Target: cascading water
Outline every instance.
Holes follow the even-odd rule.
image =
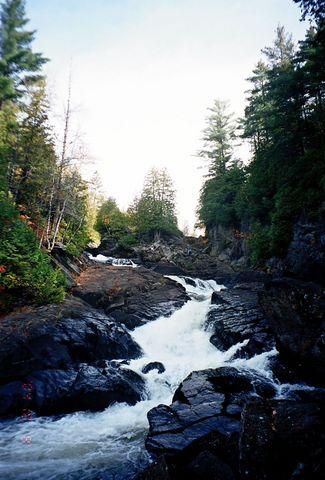
[[[144,356],[131,362],[126,368],[130,368],[142,375],[141,369],[150,362],[159,361],[165,366],[165,371],[161,375],[154,369],[144,376],[147,385],[146,398],[134,406],[123,404],[116,404],[99,413],[76,413],[56,418],[40,417],[30,422],[8,421],[2,425],[0,435],[0,478],[11,480],[102,480],[110,479],[121,480],[131,479],[139,469],[149,462],[144,446],[144,440],[148,426],[146,414],[152,408],[160,403],[169,404],[178,385],[191,371],[222,366],[229,361],[241,344],[232,347],[226,352],[219,352],[209,341],[210,334],[204,328],[205,319],[211,304],[211,295],[213,291],[218,291],[222,288],[213,281],[207,281],[170,277],[184,286],[192,299],[169,317],[163,317],[137,328],[132,334],[144,352]],[[247,360],[238,360],[229,362],[234,366],[257,369],[265,375],[270,375],[267,371],[267,359],[277,352],[273,351]],[[22,438],[29,438],[30,442],[22,442]]]
[[[97,263],[100,263],[114,266],[123,267],[130,267],[135,268],[139,265],[137,265],[131,259],[108,257],[101,254],[94,256],[90,254],[88,254],[89,259]]]

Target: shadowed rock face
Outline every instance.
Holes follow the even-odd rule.
[[[322,401],[324,396],[322,391],[304,392],[299,401],[274,399],[275,391],[272,383],[256,373],[243,371],[230,367],[223,367],[215,370],[211,369],[191,373],[176,391],[171,406],[159,405],[148,413],[150,428],[146,443],[146,447],[156,460],[154,464],[141,474],[140,479],[176,480],[182,478],[196,479],[237,480],[268,480],[321,479],[324,472],[322,461],[324,436],[323,425]]]
[[[142,378],[131,370],[121,369],[106,362],[102,366],[96,365],[79,364],[66,370],[52,369],[37,371],[25,377],[23,381],[14,381],[0,387],[0,415],[7,415],[29,411],[42,415],[49,415],[59,413],[67,413],[82,410],[97,411],[105,409],[114,402],[125,402],[132,405],[141,400],[142,393],[144,389],[144,382]]]
[[[31,409],[38,413],[46,414],[87,409],[100,411],[114,401],[122,401],[133,403],[140,399],[143,380],[132,372],[120,369],[118,365],[108,367],[105,363],[102,369],[98,366],[98,360],[125,359],[137,358],[142,354],[141,349],[132,338],[123,325],[118,325],[105,315],[97,311],[79,299],[69,297],[62,304],[38,308],[9,316],[2,320],[0,328],[1,339],[0,346],[0,361],[1,365],[0,380],[0,415],[19,414],[23,408]],[[32,385],[27,392],[29,397],[25,402],[26,392],[23,384]],[[135,387],[131,386],[133,379]]]
[[[241,430],[239,443],[240,453],[240,478],[244,479],[257,480],[263,479],[267,480],[308,479],[319,480],[324,477],[325,469],[323,453],[325,439],[324,428],[324,416],[321,403],[317,402],[296,402],[288,400],[275,400],[267,401],[259,399],[255,399],[247,403],[242,414]]]
[[[97,311],[79,299],[68,297],[63,304],[37,308],[21,313],[10,315],[1,321],[0,332],[1,336],[0,349],[0,362],[2,367],[0,374],[0,384],[10,379],[19,378],[36,370],[53,369],[65,369],[74,364],[84,362],[91,363],[101,359],[125,359],[138,358],[141,354],[141,349],[122,325],[118,325],[109,317]]]
[[[319,285],[288,278],[282,278],[266,282],[265,289],[260,296],[262,306],[269,320],[276,339],[276,343],[280,354],[280,359],[291,368],[297,371],[303,379],[325,386],[325,320],[324,316],[325,306],[324,290]]]
[[[189,299],[184,289],[181,285],[154,272],[143,268],[134,269],[103,266],[94,266],[83,273],[79,279],[79,285],[73,289],[73,294],[81,298],[92,306],[103,310],[118,322],[123,324],[132,329],[145,323],[156,319],[161,315],[170,315],[176,308],[180,308]]]

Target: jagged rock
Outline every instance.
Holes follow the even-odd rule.
[[[240,426],[240,414],[246,400],[258,395],[268,398],[272,397],[275,391],[271,382],[254,373],[243,372],[235,368],[229,367],[223,367],[215,370],[211,369],[191,373],[176,390],[171,406],[160,405],[149,412],[148,417],[150,428],[146,443],[147,450],[156,456],[165,455],[172,457],[188,455],[190,460],[200,453],[209,442],[218,447],[218,455],[222,460],[229,464],[236,461],[237,448]]]
[[[303,379],[323,385],[325,377],[325,322],[324,315],[325,300],[323,290],[319,285],[304,282],[295,279],[281,278],[266,282],[265,289],[260,295],[260,300],[265,312],[268,317],[276,339],[276,344],[279,351],[281,361],[291,369],[298,372]]]
[[[160,362],[151,362],[142,368],[142,373],[146,374],[153,370],[158,370],[159,375],[165,371],[165,369],[164,365]]]
[[[30,408],[42,414],[58,413],[86,409],[103,409],[113,401],[135,402],[140,399],[139,388],[132,389],[131,381],[134,372],[129,373],[125,370],[120,370],[118,365],[113,365],[107,370],[105,362],[103,367],[96,366],[99,360],[124,359],[138,358],[142,353],[141,349],[123,325],[118,325],[101,312],[97,311],[79,299],[68,297],[62,304],[40,307],[5,317],[0,324],[0,362],[2,367],[0,373],[0,415],[20,413],[22,408]],[[32,383],[33,395],[31,404],[22,401],[24,390],[21,385]],[[134,376],[135,386],[140,384]]]
[[[233,286],[232,288],[213,293],[212,298],[212,302],[213,306],[208,314],[206,326],[213,334],[210,339],[211,343],[216,346],[219,350],[225,351],[234,345],[247,339],[251,339],[248,345],[241,350],[241,356],[246,357],[252,356],[272,349],[274,344],[273,338],[270,334],[270,328],[266,319],[263,311],[259,304],[258,293],[263,289],[263,284],[256,282],[242,283]]]
[[[0,387],[0,415],[20,414],[27,411],[32,411],[41,415],[49,415],[57,413],[66,413],[81,410],[99,411],[104,409],[114,402],[125,402],[132,405],[141,399],[144,388],[144,380],[133,371],[111,366],[108,362],[104,368],[82,364],[67,370],[45,370],[37,371],[19,381],[12,382]]]
[[[79,285],[73,289],[73,294],[81,298],[96,308],[101,308],[117,321],[132,329],[149,321],[157,319],[161,315],[170,315],[176,308],[180,308],[188,299],[185,289],[179,284],[156,273],[143,268],[134,269],[104,266],[95,266],[84,271],[79,279]]]

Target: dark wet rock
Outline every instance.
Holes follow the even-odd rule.
[[[157,319],[161,315],[169,315],[189,300],[184,288],[179,284],[145,268],[124,268],[104,266],[96,266],[88,269],[79,277],[79,285],[73,289],[73,294],[82,299],[94,307],[102,309],[117,321],[132,329],[149,321]]]
[[[285,260],[283,268],[285,275],[294,276],[307,281],[311,281],[322,284],[324,283],[325,261],[325,223],[323,217],[316,221],[305,218],[301,218],[294,226],[293,231],[293,239],[289,246],[287,256]]]
[[[23,408],[31,409],[40,414],[60,413],[81,410],[101,410],[114,401],[133,403],[140,399],[140,384],[142,380],[129,371],[120,369],[120,365],[116,361],[107,367],[107,360],[138,358],[142,353],[141,349],[123,325],[118,325],[107,316],[91,307],[79,299],[69,297],[61,304],[31,309],[5,317],[0,324],[0,367],[0,415],[20,414]],[[24,384],[33,386],[26,391],[31,399],[23,400],[26,395]]]
[[[325,377],[325,321],[324,317],[325,301],[323,289],[319,285],[288,278],[281,278],[266,282],[265,289],[260,295],[260,301],[272,327],[280,357],[281,362],[300,375],[302,379],[323,385]]]
[[[276,400],[268,401],[256,399],[247,403],[243,411],[240,439],[240,479],[258,480],[263,479],[267,480],[318,479],[324,478],[324,442],[325,438],[322,406],[318,403],[296,402],[288,400]]]
[[[118,325],[105,315],[92,308],[79,299],[69,297],[61,304],[42,307],[23,312],[10,315],[3,319],[0,326],[0,361],[1,365],[0,378],[0,383],[18,379],[35,371],[49,369],[67,369],[71,365],[82,362],[92,363],[100,359],[125,359],[138,358],[142,353],[140,348],[127,331],[123,325]]]
[[[142,369],[142,373],[146,374],[153,370],[158,370],[159,375],[165,371],[165,369],[164,365],[160,362],[150,362],[150,363],[143,367]]]
[[[246,359],[254,357],[254,356],[262,353],[271,351],[275,346],[275,342],[273,334],[261,332],[262,333],[257,333],[252,335],[249,339],[247,344],[241,347],[235,354],[232,358],[246,358]]]
[[[171,480],[171,477],[169,473],[169,466],[166,460],[163,456],[155,461],[139,474],[136,478],[136,480]]]
[[[191,480],[235,480],[235,477],[231,467],[224,462],[214,454],[209,451],[203,451],[190,463],[183,469],[183,478]]]
[[[229,462],[235,461],[240,427],[240,415],[246,400],[261,394],[265,399],[273,396],[275,392],[272,383],[255,373],[244,372],[232,367],[223,367],[215,370],[212,369],[194,372],[185,379],[176,391],[171,406],[161,405],[151,410],[148,414],[150,428],[146,443],[147,450],[156,456],[165,455],[172,457],[184,456],[191,461],[211,442],[217,448],[222,461]]]
[[[19,381],[9,383],[0,387],[0,415],[18,415],[24,412],[34,412],[41,415],[47,415],[72,412],[81,410],[98,411],[102,410],[115,402],[125,402],[132,405],[141,399],[144,388],[144,380],[133,371],[111,366],[107,361],[105,368],[83,364],[67,370],[45,370],[37,371]]]
[[[242,348],[240,356],[247,358],[272,349],[274,344],[272,336],[270,334],[270,329],[264,313],[259,304],[259,299],[258,294],[263,288],[263,284],[255,282],[235,284],[232,288],[216,292],[212,296],[212,302],[213,306],[208,314],[206,326],[213,334],[210,340],[212,344],[222,351],[228,350],[232,346],[245,340],[250,339],[249,344]]]
[[[254,371],[244,371],[229,367],[192,372],[182,383],[175,393],[171,406],[159,405],[148,413],[150,428],[146,443],[147,449],[158,461],[162,458],[170,480],[177,480],[181,478],[195,479],[238,480],[292,480],[296,479],[307,480],[311,478],[319,480],[324,476],[324,407],[325,391],[321,389],[297,389],[288,400],[274,400],[275,390],[272,383]]]
[[[167,274],[185,275],[197,278],[208,279],[213,279],[217,277],[234,275],[234,271],[228,263],[220,260],[216,255],[211,255],[209,246],[204,238],[184,237],[173,237],[175,238],[162,239],[153,243],[140,245],[134,249],[139,256],[143,265],[149,268],[156,268],[157,264],[174,265],[178,268]]]
[[[186,272],[181,268],[171,261],[160,261],[157,263],[151,263],[151,265],[146,265],[154,271],[162,275],[171,275],[182,276],[186,274]]]

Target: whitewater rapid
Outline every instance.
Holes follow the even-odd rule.
[[[212,291],[220,291],[223,287],[212,281],[207,281],[170,277],[184,286],[192,299],[169,317],[161,317],[134,330],[131,334],[144,351],[144,356],[131,362],[124,368],[130,368],[140,374],[146,381],[145,399],[133,406],[122,404],[116,404],[99,413],[90,413],[80,412],[55,418],[47,417],[36,418],[31,421],[22,423],[18,420],[3,423],[0,428],[0,478],[12,480],[125,480],[133,478],[136,472],[147,464],[149,460],[144,447],[144,440],[148,428],[147,413],[150,409],[159,404],[170,404],[175,390],[182,380],[193,370],[219,367],[225,364],[246,368],[253,368],[267,376],[271,375],[267,368],[269,357],[275,355],[276,351],[264,353],[249,360],[229,361],[241,344],[232,347],[226,352],[219,352],[209,341],[211,334],[203,328],[211,303]],[[146,364],[155,361],[162,362],[166,370],[161,375],[154,369],[144,376],[141,371]],[[23,443],[21,438],[30,438],[30,443]]]

